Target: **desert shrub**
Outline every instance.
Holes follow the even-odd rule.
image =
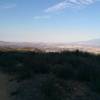
[[[16,80],[20,81],[29,79],[35,76],[36,75],[41,74],[45,75],[45,74],[50,76],[43,84],[44,90],[43,90],[44,92],[48,90],[47,94],[46,94],[49,99],[49,97],[51,98],[59,100],[57,96],[61,91],[59,87],[61,87],[57,79],[62,80],[66,80],[64,81],[71,80],[75,80],[88,82],[93,86],[90,88],[94,88],[95,91],[100,91],[100,55],[96,55],[84,52],[76,51],[71,52],[67,51],[63,51],[65,52],[56,53],[52,53],[36,52],[1,52],[0,55],[0,70],[2,71],[16,76]],[[53,76],[57,78],[49,78]],[[59,85],[57,86],[56,87],[56,82]],[[56,92],[51,92],[54,91]],[[49,88],[50,87],[52,88]],[[56,90],[53,90],[54,89]],[[50,96],[51,95],[53,96]]]
[[[100,69],[98,64],[93,62],[88,62],[90,63],[82,63],[84,64],[80,66],[77,70],[77,78],[81,79],[79,80],[90,81],[95,80],[99,77],[100,79]]]
[[[99,93],[100,93],[100,79],[98,79],[92,82],[92,87],[93,85],[92,90],[93,90]]]
[[[17,72],[16,77],[17,82],[22,82],[23,80],[27,80],[31,78],[33,78],[34,75],[35,74],[27,71],[21,71],[21,73],[19,75]]]
[[[44,100],[64,100],[66,98],[67,90],[67,86],[65,87],[63,86],[64,82],[55,77],[51,75],[49,76],[48,76],[46,80],[42,83],[41,88],[40,88],[42,93],[44,97]]]
[[[74,70],[70,64],[62,65],[57,64],[53,66],[52,67],[52,71],[51,71],[56,77],[66,79],[72,79],[70,78],[74,77]]]

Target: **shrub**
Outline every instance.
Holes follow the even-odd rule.
[[[68,79],[72,79],[70,78],[74,77],[74,70],[70,64],[62,65],[61,65],[57,64],[59,65],[55,64],[57,65],[52,66],[52,71],[54,75],[55,75],[59,78]]]
[[[64,82],[51,75],[49,76],[48,76],[46,80],[42,83],[41,87],[41,91],[44,96],[44,100],[64,100],[66,96],[66,92],[67,94],[66,89],[68,87],[63,87],[62,83],[63,85],[64,83]]]

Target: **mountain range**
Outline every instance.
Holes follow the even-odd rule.
[[[100,47],[100,39],[95,39],[91,40],[78,42],[78,44],[88,45],[91,46]]]
[[[34,48],[41,49],[39,50],[44,50],[48,52],[53,52],[65,50],[74,50],[78,49],[82,51],[97,52],[99,52],[100,54],[100,39],[92,39],[94,40],[82,41],[70,43],[41,43],[43,42],[38,43],[26,42],[10,42],[0,41],[0,48],[7,49],[5,48],[15,49],[19,49],[19,48],[23,50],[24,47],[24,50],[34,50]]]

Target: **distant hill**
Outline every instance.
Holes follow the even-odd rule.
[[[50,50],[52,51],[53,50],[54,52],[56,50],[57,52],[57,48],[56,45],[48,43],[44,43],[38,42],[39,43],[27,42],[10,42],[0,41],[0,50],[4,51],[17,50],[21,51],[19,50],[23,51],[22,50],[24,51],[28,51],[41,50],[45,51],[48,50],[46,51]],[[59,51],[59,50],[58,49],[58,51]],[[52,50],[51,50],[51,49],[52,49]]]
[[[13,47],[17,48],[15,47],[19,48],[18,47],[20,48],[27,47],[32,47],[39,48],[47,46],[47,44],[43,43],[39,43],[25,42],[8,42],[0,41],[0,48],[1,46],[4,47],[9,47],[7,46],[11,47],[15,48]]]
[[[78,44],[89,45],[95,47],[93,46],[98,47],[100,47],[100,39],[94,39],[92,40],[85,41],[79,42],[78,43]]]
[[[96,53],[100,53],[100,39],[93,39],[95,40],[84,41],[69,43],[49,43],[37,42],[39,43],[31,42],[8,42],[0,41],[0,50],[6,51],[8,50],[12,50],[31,51],[41,50],[47,52],[58,52],[66,50],[72,51],[77,50],[83,51]]]
[[[0,41],[0,46],[6,46],[19,47],[23,47],[21,48],[26,47],[35,47],[39,48],[44,47],[42,48],[47,47],[56,47],[70,45],[81,45],[79,44],[84,45],[97,46],[99,46],[100,48],[100,39],[92,39],[94,40],[82,41],[70,43],[51,43],[37,42],[38,43],[30,42],[10,42]]]

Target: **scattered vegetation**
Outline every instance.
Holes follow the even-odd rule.
[[[0,70],[7,74],[15,76],[13,77],[15,78],[11,81],[16,81],[19,85],[20,89],[16,91],[11,94],[12,95],[20,95],[23,91],[24,95],[25,96],[29,96],[29,98],[27,97],[23,99],[17,99],[20,100],[64,100],[68,99],[69,100],[100,100],[100,98],[98,99],[77,99],[78,98],[74,99],[70,98],[74,95],[73,91],[78,92],[77,86],[69,85],[70,84],[68,83],[73,84],[77,82],[79,86],[82,82],[83,83],[91,90],[85,95],[84,93],[83,97],[90,93],[92,96],[89,96],[92,98],[93,95],[92,93],[96,93],[97,96],[97,93],[99,98],[100,94],[100,55],[96,55],[84,52],[76,51],[71,52],[67,51],[62,52],[58,53],[54,53],[34,52],[23,52],[19,51],[15,52],[14,51],[10,52],[2,52],[4,51],[0,52]],[[23,89],[21,89],[21,83],[23,83],[25,85]],[[30,86],[25,90],[25,89],[28,85]],[[28,90],[29,89],[33,90],[32,91]],[[33,91],[35,88],[35,92],[33,92]],[[30,95],[25,95],[28,93]],[[40,99],[38,98],[41,97]],[[31,80],[31,84],[30,82]]]

